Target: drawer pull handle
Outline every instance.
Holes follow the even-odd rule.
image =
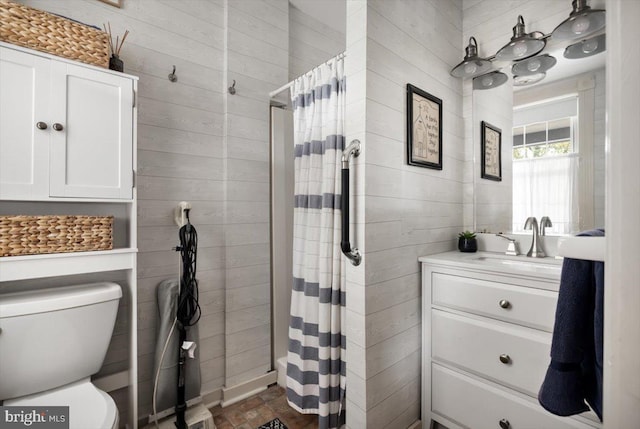
[[[509,355],[505,354],[501,354],[499,357],[500,362],[504,363],[502,364],[507,364],[511,363],[511,359]]]
[[[63,125],[58,123],[54,123],[53,125],[53,129],[56,131],[62,131],[64,129]]]
[[[48,125],[44,122],[41,121],[37,122],[36,126],[39,130],[43,130],[47,129]]]
[[[509,429],[511,428],[510,423],[507,419],[502,419],[499,421],[499,425],[501,429]]]
[[[504,309],[508,309],[511,305],[509,301],[502,299],[504,300],[500,300],[499,303],[500,307]]]

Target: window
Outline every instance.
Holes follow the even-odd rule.
[[[524,231],[524,222],[527,217],[534,216],[539,220],[544,216],[549,216],[553,224],[549,232],[557,234],[568,234],[578,229],[579,212],[578,201],[578,167],[579,161],[576,134],[578,120],[577,113],[577,97],[572,97],[546,101],[514,110],[513,147],[513,231]]]
[[[515,160],[553,156],[566,155],[574,152],[574,123],[578,121],[576,117],[569,117],[550,121],[534,123],[513,128],[513,159]]]

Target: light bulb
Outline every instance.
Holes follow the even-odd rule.
[[[465,74],[470,75],[474,74],[477,70],[477,67],[472,61],[464,66],[464,70]]]
[[[491,87],[493,84],[493,77],[491,76],[485,76],[482,80],[481,82],[484,87]]]
[[[518,41],[512,45],[512,49],[514,56],[519,57],[521,57],[527,53],[528,49],[526,43],[523,41]]]
[[[536,59],[532,60],[527,63],[527,68],[530,72],[534,72],[538,70],[541,66],[541,64],[540,60]]]
[[[571,26],[571,30],[574,34],[579,35],[583,34],[585,32],[589,29],[590,25],[590,21],[587,17],[583,16],[581,16],[574,21]]]
[[[591,39],[593,40],[589,40],[582,43],[582,52],[586,54],[591,53],[597,50],[598,46],[598,41],[595,39]]]

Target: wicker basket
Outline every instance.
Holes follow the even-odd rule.
[[[108,34],[100,30],[33,8],[7,0],[0,0],[0,40],[13,44],[98,66],[108,68],[109,62]]]
[[[112,250],[112,238],[113,216],[91,216],[59,215],[33,216],[17,215],[15,216],[0,216],[0,256],[10,256],[104,250]]]

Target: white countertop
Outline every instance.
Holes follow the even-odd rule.
[[[550,257],[542,258],[531,258],[524,255],[514,256],[508,256],[501,253],[487,252],[464,253],[457,251],[449,252],[419,257],[419,261],[423,263],[435,264],[450,267],[460,267],[478,270],[479,269],[485,270],[496,273],[518,275],[555,280],[560,280],[562,265],[562,260]]]

